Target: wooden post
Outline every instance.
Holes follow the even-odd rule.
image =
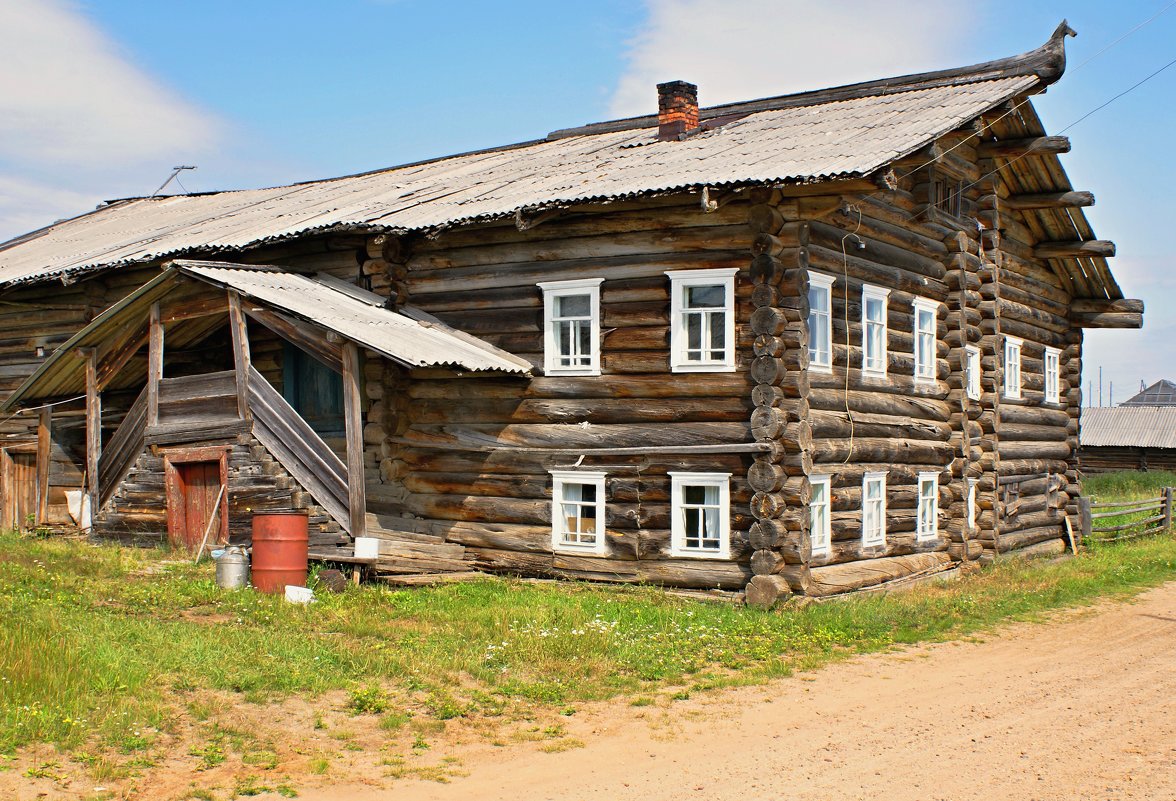
[[[1089,497],[1080,497],[1078,500],[1080,520],[1080,535],[1083,540],[1089,539],[1092,535],[1092,530],[1091,503]]]
[[[90,497],[90,518],[92,522],[98,510],[99,498],[98,468],[101,451],[101,396],[98,390],[97,373],[97,351],[92,348],[86,351],[86,454],[87,490]]]
[[[161,322],[160,305],[156,303],[151,306],[149,324],[149,345],[147,379],[147,427],[158,425],[159,391],[159,383],[162,377],[163,365],[164,330]]]
[[[1164,516],[1163,522],[1164,530],[1169,533],[1171,532],[1172,520],[1172,512],[1174,487],[1165,487],[1164,490],[1163,512]]]
[[[242,311],[239,292],[228,292],[228,304],[235,366],[238,413],[241,418],[247,420],[251,417],[248,404],[248,374],[250,363],[250,350],[246,319]]]
[[[36,466],[37,474],[37,495],[38,501],[36,517],[36,523],[42,525],[48,522],[48,496],[51,444],[51,422],[52,414],[51,407],[47,407],[41,410],[38,423],[37,436]]]
[[[361,370],[359,352],[356,344],[350,341],[343,344],[342,353],[346,440],[346,445],[350,533],[352,537],[366,536],[366,497],[364,465]]]

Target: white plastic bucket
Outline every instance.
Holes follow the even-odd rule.
[[[372,537],[356,537],[354,543],[354,554],[355,558],[372,559],[379,558],[379,539]]]
[[[305,587],[290,585],[285,585],[285,601],[293,603],[308,604],[313,602],[315,599],[313,591]]]

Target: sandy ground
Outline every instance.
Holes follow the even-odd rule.
[[[741,689],[673,704],[669,711],[606,704],[576,715],[568,728],[585,746],[551,754],[523,745],[494,748],[472,744],[454,751],[466,775],[446,784],[404,779],[389,789],[339,784],[301,791],[304,801],[410,799],[539,800],[609,799],[742,801],[770,797],[800,799],[1023,799],[1176,799],[1176,582],[1128,602],[1064,614],[1047,625],[1017,624],[973,642],[939,644],[854,660],[759,688]]]

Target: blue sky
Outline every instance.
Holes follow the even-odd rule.
[[[151,193],[177,163],[199,165],[181,177],[187,191],[248,187],[343,174],[542,136],[556,128],[655,110],[655,82],[679,78],[699,83],[703,105],[971,63],[1018,53],[1040,44],[1064,16],[1080,34],[1068,42],[1070,68],[1062,81],[1033,103],[1054,133],[1176,57],[1176,9],[1172,0],[965,3],[762,0],[672,0],[572,2],[461,2],[398,0],[148,2],[144,0],[0,0],[0,49],[7,57],[0,79],[0,239],[87,210],[104,198]],[[1062,160],[1076,188],[1094,191],[1099,205],[1087,211],[1098,233],[1120,247],[1112,267],[1128,297],[1143,297],[1149,306],[1143,332],[1088,332],[1087,378],[1103,366],[1105,403],[1113,381],[1116,401],[1160,377],[1176,378],[1176,287],[1167,252],[1176,172],[1168,141],[1176,122],[1176,66],[1066,132],[1075,146]],[[1083,62],[1159,11],[1157,19],[1083,66]]]

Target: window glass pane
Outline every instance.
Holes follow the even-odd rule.
[[[703,326],[703,316],[700,314],[692,313],[686,315],[687,345],[688,351],[697,351],[702,348]],[[688,358],[699,358],[698,354],[688,355]]]
[[[589,317],[591,313],[590,295],[567,295],[555,297],[555,317]]]
[[[710,286],[694,286],[686,287],[686,308],[722,308],[725,304],[725,287],[721,285],[712,285]]]
[[[581,362],[586,365],[590,362],[591,342],[591,324],[587,321],[580,321],[578,324],[578,331],[579,335],[578,344],[578,350],[581,355]]]
[[[881,322],[885,319],[884,308],[884,301],[879,298],[867,298],[865,302],[866,314],[866,318],[871,321]]]
[[[712,355],[712,358],[722,358],[725,341],[725,313],[721,312],[713,312],[708,314],[710,329],[710,347],[714,350],[718,351],[717,355]]]

